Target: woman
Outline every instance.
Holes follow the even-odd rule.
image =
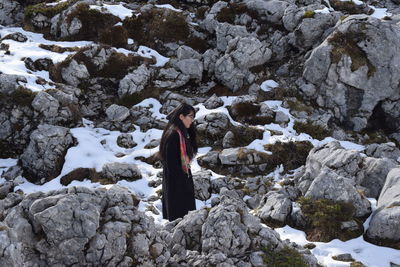
[[[195,210],[194,186],[190,168],[190,162],[195,156],[197,152],[196,131],[193,123],[195,115],[195,109],[190,105],[183,103],[174,109],[167,117],[168,123],[162,135],[160,143],[160,150],[159,154],[163,165],[163,193],[162,198],[163,214],[163,218],[171,221],[184,216],[191,210]]]

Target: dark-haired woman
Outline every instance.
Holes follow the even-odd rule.
[[[171,221],[184,216],[191,210],[195,210],[194,186],[190,168],[190,162],[195,156],[197,152],[196,133],[195,127],[193,123],[195,116],[195,109],[190,105],[182,103],[167,116],[168,123],[162,135],[159,154],[163,165],[163,193],[162,198],[163,218]]]

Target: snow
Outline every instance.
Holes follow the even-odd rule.
[[[157,63],[152,66],[160,67],[163,67],[169,60],[169,58],[167,58],[161,55],[156,51],[148,47],[144,46],[139,46],[138,50],[138,54],[143,57],[147,58],[151,58],[153,57],[155,58]]]
[[[90,9],[94,9],[104,13],[108,13],[118,17],[122,20],[133,15],[133,10],[129,9],[125,7],[121,4],[115,5],[105,4],[100,5],[102,6],[94,5],[90,5]]]
[[[168,4],[161,4],[163,5],[156,4],[158,5],[154,5],[158,8],[163,8],[172,10],[176,12],[182,12],[182,10],[174,8],[172,5]]]
[[[279,86],[279,84],[273,80],[268,80],[264,81],[261,85],[262,86],[260,86],[263,91],[269,91]]]
[[[29,57],[34,61],[40,58],[51,58],[55,64],[64,60],[69,55],[73,52],[57,53],[40,48],[39,44],[53,45],[52,44],[62,47],[82,47],[91,44],[91,42],[84,41],[74,42],[61,42],[49,41],[43,38],[43,34],[34,33],[26,31],[18,27],[0,27],[0,36],[4,37],[9,34],[19,32],[26,36],[29,39],[25,42],[18,42],[8,39],[2,41],[2,43],[10,45],[10,55],[6,55],[4,50],[0,50],[0,72],[7,74],[19,75],[23,76],[27,79],[27,83],[20,83],[33,91],[39,91],[53,87],[48,84],[42,85],[37,84],[36,81],[38,77],[45,79],[46,81],[50,82],[49,73],[45,71],[32,72],[26,68],[24,62],[20,59]]]
[[[315,244],[317,246],[310,251],[315,255],[319,262],[329,267],[333,267],[350,266],[350,263],[333,260],[331,256],[348,253],[351,254],[354,259],[361,262],[366,266],[371,267],[377,267],[390,266],[390,262],[400,264],[400,251],[398,250],[386,247],[380,247],[365,241],[362,236],[346,241],[342,241],[338,239],[335,239],[329,242],[316,242],[308,241],[304,232],[290,227],[291,226],[283,226],[285,227],[275,229],[280,235],[281,239],[289,239],[293,242],[295,242],[300,245],[311,243]],[[371,202],[372,211],[376,211],[376,200],[372,198],[367,199]],[[371,217],[371,216],[364,222],[364,231],[367,230]]]

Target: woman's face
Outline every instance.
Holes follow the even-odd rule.
[[[179,117],[186,128],[190,128],[190,127],[194,120],[194,116],[193,112],[191,112],[186,116],[182,114],[181,113]]]

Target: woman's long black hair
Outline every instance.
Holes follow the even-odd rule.
[[[196,112],[193,106],[185,103],[181,103],[181,104],[177,106],[174,110],[167,115],[168,122],[163,132],[160,143],[159,150],[159,158],[164,161],[166,154],[166,141],[171,134],[175,131],[175,127],[178,127],[186,137],[188,136],[189,138],[185,138],[187,145],[186,144],[187,150],[187,154],[191,160],[196,155],[198,148],[196,138],[196,131],[194,123],[191,124],[190,128],[186,128],[183,123],[179,117],[180,115],[187,116],[192,112],[195,117]]]

